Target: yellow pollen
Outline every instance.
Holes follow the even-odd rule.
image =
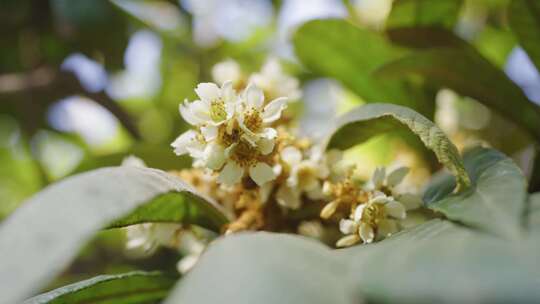
[[[262,129],[263,121],[261,117],[261,113],[256,109],[254,108],[250,108],[252,109],[247,110],[245,114],[244,115],[244,123],[248,129],[252,131],[253,132],[258,132]]]
[[[218,99],[212,101],[210,107],[210,113],[211,119],[215,122],[220,122],[226,119],[227,118],[227,114],[224,101],[220,99]]]
[[[363,213],[362,221],[370,224],[373,226],[377,226],[381,220],[385,219],[386,217],[386,212],[384,208],[384,205],[379,203],[373,203],[364,208]]]
[[[238,164],[243,167],[248,167],[256,164],[257,160],[258,162],[259,153],[257,149],[247,142],[241,140],[234,149],[230,159],[234,160]]]

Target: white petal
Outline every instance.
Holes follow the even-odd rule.
[[[376,190],[377,189],[378,189],[383,185],[385,177],[386,177],[386,171],[385,167],[377,167],[373,174],[372,178],[372,182]]]
[[[416,209],[423,205],[423,200],[421,196],[409,193],[405,193],[398,196],[397,201],[401,202],[405,207],[406,210],[411,210]]]
[[[295,147],[291,146],[288,146],[283,149],[280,154],[282,160],[290,166],[293,166],[299,163],[302,159],[302,154],[300,150]]]
[[[196,94],[206,103],[219,99],[221,97],[221,93],[219,88],[216,84],[212,83],[200,83],[195,90]]]
[[[374,204],[376,203],[380,204],[384,204],[389,202],[393,200],[392,198],[385,195],[384,193],[380,192],[376,192],[375,194],[369,201],[370,204]]]
[[[387,186],[392,187],[393,187],[401,183],[409,171],[409,168],[405,167],[400,167],[389,174],[387,178]]]
[[[397,224],[395,220],[383,220],[379,222],[378,227],[377,233],[377,237],[386,237],[398,231],[398,229]]]
[[[267,105],[264,107],[263,114],[263,122],[265,123],[269,123],[273,122],[277,120],[281,117],[281,112],[286,108],[288,99],[285,97],[281,97],[272,101]]]
[[[202,134],[206,141],[210,142],[216,139],[218,135],[218,127],[213,125],[207,125],[209,126],[204,126],[200,128]]]
[[[352,234],[354,235],[349,235],[344,237],[340,239],[336,242],[336,247],[340,247],[338,248],[344,247],[348,247],[353,245],[359,242],[360,241],[360,237],[356,234]]]
[[[221,90],[221,94],[225,103],[228,104],[233,104],[233,103],[235,100],[235,93],[232,82],[230,81],[226,81],[222,86]]]
[[[254,180],[256,184],[260,186],[276,178],[276,176],[272,168],[272,167],[265,163],[259,162],[254,166],[250,167],[249,172],[250,177]]]
[[[201,100],[196,100],[191,103],[190,102],[189,108],[191,112],[195,119],[204,123],[210,122],[214,122],[213,121],[210,115],[210,105]]]
[[[268,139],[274,139],[276,138],[278,134],[276,129],[272,128],[266,128],[261,132],[261,136]]]
[[[257,146],[259,151],[262,155],[266,155],[270,154],[273,150],[275,145],[275,140],[273,139],[262,138],[257,142]]]
[[[339,225],[339,227],[340,231],[344,234],[353,234],[358,229],[358,225],[355,221],[347,219],[341,219]]]
[[[363,217],[363,213],[364,209],[367,205],[368,204],[361,204],[356,207],[353,217],[354,221],[358,222],[361,221],[362,217]]]
[[[263,106],[264,102],[264,95],[262,91],[254,85],[250,84],[246,89],[245,94],[245,100],[247,104],[248,105],[257,109],[259,109]]]
[[[193,144],[196,140],[197,134],[196,132],[192,130],[188,130],[179,136],[171,145],[174,149],[174,153],[179,156],[188,153],[188,151],[187,147]]]
[[[217,83],[222,84],[228,81],[237,82],[241,81],[241,69],[239,65],[236,61],[230,59],[219,63],[215,64],[212,69],[212,77]]]
[[[224,163],[226,158],[225,155],[225,151],[224,147],[218,144],[214,143],[207,145],[205,152],[206,167],[207,167],[213,170],[218,170],[222,167]]]
[[[228,161],[227,163],[220,173],[217,179],[218,183],[223,183],[223,184],[232,186],[240,181],[244,172],[243,168],[235,162],[233,161]]]
[[[276,194],[276,199],[279,205],[280,205],[287,208],[293,209],[297,209],[301,206],[300,193],[293,188],[288,187],[284,185],[281,185]]]
[[[387,213],[391,216],[395,218],[402,219],[406,218],[406,211],[404,205],[399,202],[395,201],[391,201],[384,205],[384,207]]]
[[[359,232],[361,239],[366,243],[370,243],[374,241],[375,236],[373,228],[368,224],[364,223],[361,223],[360,225]]]
[[[186,99],[186,101],[185,102],[180,104],[179,107],[180,114],[183,119],[188,123],[195,126],[204,123],[204,120],[202,120],[193,114],[191,110],[191,104],[189,104]]]
[[[193,254],[185,256],[177,263],[177,269],[181,274],[185,274],[193,268],[197,262],[199,258],[199,254]]]

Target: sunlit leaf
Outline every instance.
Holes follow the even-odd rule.
[[[126,304],[151,303],[164,299],[170,289],[176,281],[174,277],[162,274],[158,272],[148,272],[137,271],[128,273],[115,275],[101,275],[96,277],[59,288],[26,300],[23,304],[58,304],[69,303],[73,304],[80,303],[107,304],[105,303]]]
[[[508,78],[505,73],[484,58],[472,47],[449,32],[439,39],[430,48],[430,29],[420,28],[400,29],[400,36],[394,33],[394,37],[402,42],[407,41],[409,46],[416,46],[422,49],[385,65],[376,74],[382,79],[392,79],[412,74],[422,75],[428,80],[441,87],[449,88],[462,95],[472,97],[528,131],[533,136],[540,142],[540,107],[529,101],[521,89]],[[437,30],[433,33],[442,34],[443,30]]]
[[[463,166],[461,158],[457,149],[441,130],[432,122],[420,114],[408,108],[396,105],[388,104],[368,104],[357,108],[344,115],[338,119],[335,130],[330,132],[328,140],[328,149],[333,148],[346,149],[363,142],[376,135],[379,135],[387,132],[401,130],[407,130],[411,132],[419,138],[429,150],[433,151],[440,163],[452,172],[457,180],[459,189],[463,189],[468,187],[470,183],[469,178]]]
[[[394,0],[390,15],[387,20],[387,27],[394,27],[418,25],[441,25],[447,27],[451,27],[456,23],[462,4],[463,0],[439,0],[435,1],[431,0]]]
[[[438,195],[435,199],[433,194],[443,187],[447,188],[452,183],[449,179],[444,183],[433,185],[427,191],[426,199],[428,207],[443,214],[450,219],[461,222],[467,225],[491,232],[507,238],[520,238],[522,227],[522,218],[525,207],[527,182],[521,171],[513,161],[499,152],[492,149],[476,148],[467,152],[464,156],[465,165],[473,183],[473,187],[460,194],[444,196]]]
[[[522,47],[525,49],[529,56],[536,66],[539,71],[540,69],[540,3],[536,0],[513,0],[509,6],[509,22],[510,26],[517,36]]]
[[[301,26],[295,34],[293,40],[296,54],[304,65],[314,72],[323,76],[332,77],[338,80],[348,88],[359,96],[366,102],[378,102],[385,101],[408,106],[417,110],[428,116],[432,114],[433,104],[427,101],[417,87],[402,79],[381,81],[372,76],[373,72],[383,65],[398,58],[404,53],[396,48],[380,34],[357,27],[344,20],[333,19],[310,21]]]
[[[188,204],[170,216],[183,222],[197,224],[209,229],[216,229],[227,221],[226,217],[213,207],[211,201],[197,194],[192,188],[175,177],[155,169],[128,167],[100,169],[65,179],[45,189],[26,202],[0,225],[0,255],[3,261],[0,265],[0,294],[7,303],[14,303],[37,290],[54,277],[75,257],[79,248],[100,229],[146,203],[150,204],[147,209],[139,209],[131,217],[141,221],[141,210],[152,212],[151,205],[155,199],[165,194],[180,197],[175,203],[180,207],[181,203]],[[163,215],[149,215],[150,219]],[[164,204],[159,198],[157,204]]]
[[[159,31],[170,35],[174,37],[181,37],[186,31],[186,23],[177,6],[176,6],[169,2],[160,0],[109,0],[126,13],[150,27]]]

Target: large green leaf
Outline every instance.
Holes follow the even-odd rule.
[[[245,304],[252,303],[300,303],[325,304],[329,303],[344,304],[354,303],[346,289],[346,283],[340,278],[347,270],[344,263],[333,256],[331,250],[320,243],[286,234],[274,234],[263,232],[249,234],[241,234],[225,237],[212,244],[192,271],[178,285],[165,303],[196,303],[200,304],[231,303]]]
[[[442,183],[434,184],[426,192],[426,201],[429,208],[442,213],[450,219],[461,222],[467,225],[485,230],[507,238],[520,238],[522,230],[522,219],[525,208],[527,182],[521,171],[513,161],[496,150],[481,148],[475,148],[464,155],[465,165],[472,179],[473,187],[459,194],[444,196],[438,195],[435,199],[433,194],[443,188],[449,188]],[[450,179],[445,184],[451,184]]]
[[[474,48],[451,33],[440,29],[435,30],[423,28],[406,28],[393,33],[394,39],[410,46],[416,46],[422,49],[387,64],[382,67],[377,73],[380,78],[389,80],[411,74],[421,75],[438,86],[450,88],[462,95],[472,97],[528,131],[536,140],[540,141],[540,107],[529,101],[521,89],[508,78],[506,74],[479,54]],[[430,32],[436,34],[441,37],[433,44],[430,39]],[[430,43],[434,47],[429,47]]]
[[[296,54],[303,64],[311,70],[320,75],[332,77],[338,80],[367,102],[389,101],[414,108],[426,115],[431,115],[433,110],[433,104],[427,101],[419,90],[411,84],[402,80],[380,81],[371,74],[382,65],[398,58],[403,52],[391,45],[384,37],[377,33],[357,27],[344,20],[334,19],[310,21],[301,26],[295,34],[293,40]]]
[[[72,177],[50,186],[26,202],[0,225],[0,255],[2,259],[0,266],[0,294],[7,303],[14,303],[38,289],[62,270],[75,256],[80,248],[95,232],[138,207],[147,203],[152,204],[154,199],[165,194],[173,193],[190,206],[182,208],[185,213],[179,211],[172,214],[171,220],[202,225],[210,229],[216,229],[228,220],[216,207],[211,207],[214,203],[195,193],[191,187],[174,177],[156,169],[130,167],[117,167],[100,169]],[[135,222],[140,222],[139,214]],[[156,219],[148,215],[151,220]]]
[[[467,229],[445,221],[433,220],[410,230],[400,233],[384,241],[364,247],[360,246],[348,249],[344,252],[350,259],[348,282],[353,289],[363,293],[367,299],[377,303],[532,303],[540,300],[540,291],[537,286],[537,279],[540,275],[540,269],[536,266],[539,257],[537,245],[526,242],[506,242],[494,237]]]
[[[510,26],[517,36],[521,45],[527,52],[529,56],[539,70],[540,70],[540,2],[536,0],[514,0],[510,3],[509,10],[509,22]]]
[[[419,25],[439,25],[447,27],[451,27],[456,23],[462,4],[463,0],[439,0],[435,1],[431,0],[397,0],[393,2],[391,13],[386,22],[387,27],[395,27]]]
[[[456,178],[458,186],[461,189],[468,187],[470,183],[469,178],[463,166],[461,158],[457,149],[441,130],[432,122],[420,114],[408,108],[396,105],[388,104],[369,104],[359,107],[351,111],[338,119],[336,127],[329,135],[327,149],[331,148],[346,149],[363,142],[376,135],[386,132],[400,130],[404,129],[408,130],[421,139],[425,146],[435,154],[440,163],[452,172]]]
[[[531,194],[529,198],[528,215],[528,226],[529,230],[534,232],[536,233],[540,232],[540,192],[532,194]]]
[[[75,304],[79,303],[106,304],[123,304],[156,303],[166,297],[170,289],[176,281],[174,277],[157,272],[149,272],[135,271],[129,273],[113,275],[102,275],[86,280],[65,286],[34,297],[25,301],[23,304]]]
[[[379,243],[356,246],[348,249],[332,251],[312,240],[300,237],[282,234],[257,233],[236,235],[219,240],[208,249],[192,272],[177,284],[166,303],[261,303],[360,303],[365,301],[372,303],[531,303],[540,299],[540,290],[536,287],[540,271],[537,266],[538,252],[532,244],[504,242],[492,236],[473,231],[442,220],[434,220],[395,235]]]

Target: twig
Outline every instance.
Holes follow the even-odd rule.
[[[112,113],[134,138],[140,139],[140,134],[128,113],[123,110],[118,104],[102,91],[98,92],[87,92],[73,73],[47,67],[42,67],[27,73],[21,73],[0,75],[0,95],[13,95],[26,94],[31,91],[33,96],[40,96],[39,100],[50,103],[72,95],[83,95],[91,99],[105,108]]]

